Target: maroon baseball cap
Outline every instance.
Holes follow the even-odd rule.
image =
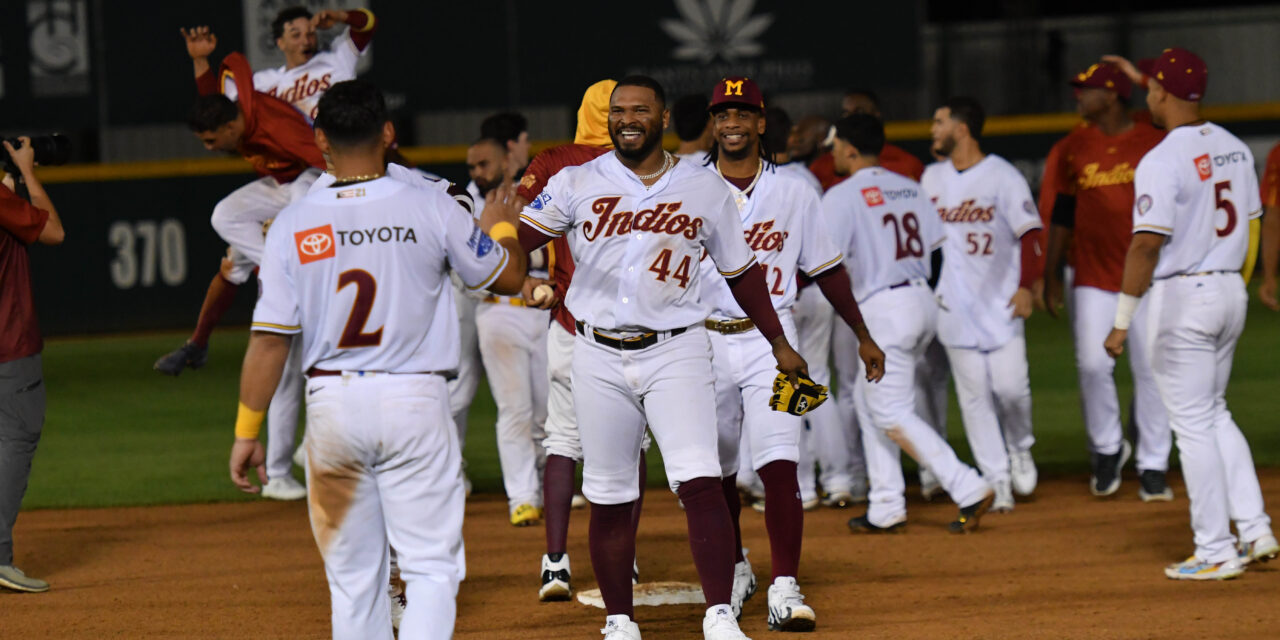
[[[1123,99],[1130,99],[1132,85],[1128,77],[1117,67],[1109,63],[1092,64],[1089,68],[1073,77],[1069,84],[1079,88],[1099,88],[1114,91]]]
[[[1204,97],[1207,86],[1207,67],[1204,61],[1195,54],[1182,48],[1165,49],[1155,61],[1147,73],[1168,92],[1178,98],[1190,101],[1199,101]]]
[[[764,111],[764,102],[762,93],[756,83],[748,77],[725,77],[717,83],[713,91],[708,109],[714,111],[721,107],[725,108],[743,106],[757,109]]]

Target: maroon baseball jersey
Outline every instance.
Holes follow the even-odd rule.
[[[566,144],[547,149],[537,154],[527,168],[516,193],[527,202],[532,202],[542,191],[551,177],[565,167],[584,164],[608,152],[609,148],[579,144]],[[553,318],[571,333],[575,332],[574,319],[563,303],[572,279],[574,264],[567,239],[563,237],[556,237],[548,246],[548,269],[562,302],[553,309]]]
[[[309,167],[324,169],[326,165],[323,155],[315,145],[313,129],[302,114],[289,103],[254,89],[252,70],[242,53],[234,52],[223,58],[219,82],[208,82],[208,73],[197,80],[197,89],[203,96],[225,90],[226,82],[234,83],[239,108],[245,119],[245,129],[238,150],[260,176],[270,175],[282,184],[290,182]]]
[[[0,324],[0,362],[7,362],[37,354],[42,350],[42,338],[39,330],[33,301],[28,251],[27,246],[37,240],[49,217],[48,212],[33,206],[8,189],[0,186],[0,317],[5,319]]]

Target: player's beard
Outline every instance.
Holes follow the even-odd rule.
[[[934,144],[933,151],[943,157],[948,157],[954,152],[957,143],[954,136],[946,136]]]
[[[661,142],[661,129],[650,128],[645,130],[635,126],[628,126],[624,127],[618,127],[610,131],[610,138],[614,148],[620,156],[629,160],[641,160],[647,157]],[[639,146],[632,148],[624,148],[619,139],[619,134],[624,131],[634,131],[643,130],[644,136]]]
[[[758,141],[750,139],[748,134],[748,141],[740,148],[731,150],[725,148],[724,144],[720,144],[719,153],[721,157],[733,161],[741,161],[754,154],[758,154]]]

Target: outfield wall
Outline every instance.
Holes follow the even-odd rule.
[[[36,300],[42,327],[48,335],[193,328],[207,285],[217,270],[225,245],[208,224],[213,206],[228,193],[254,178],[245,162],[235,157],[192,160],[65,166],[39,170],[67,228],[67,241],[59,247],[34,246],[31,251]],[[1048,148],[1078,121],[1072,113],[990,118],[984,148],[1012,160],[1036,188]],[[1223,123],[1251,144],[1260,168],[1268,150],[1280,137],[1280,103],[1208,108],[1208,116]],[[425,169],[465,183],[464,146],[404,148],[405,155]],[[928,122],[895,122],[886,126],[891,140],[927,160]],[[256,294],[256,284],[244,286],[223,324],[247,324]],[[544,141],[535,145],[535,151],[560,141]]]

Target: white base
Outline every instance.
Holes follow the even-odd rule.
[[[700,585],[682,582],[655,582],[633,585],[633,606],[654,606],[688,604],[705,604],[705,598]],[[576,600],[585,605],[603,609],[605,605],[599,589],[592,589],[578,592]]]

